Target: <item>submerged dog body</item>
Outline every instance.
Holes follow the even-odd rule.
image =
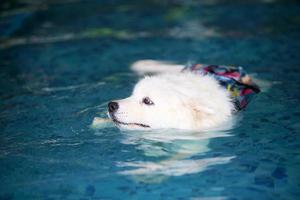
[[[121,100],[110,102],[108,106],[109,116],[115,123],[119,127],[125,129],[159,129],[168,128],[194,130],[202,130],[211,128],[219,125],[227,121],[237,108],[235,100],[232,93],[228,91],[216,76],[209,73],[194,73],[198,71],[188,69],[178,73],[161,74],[154,76],[148,76],[137,83],[130,97]]]

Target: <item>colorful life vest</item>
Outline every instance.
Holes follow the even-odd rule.
[[[244,109],[248,104],[254,95],[260,92],[260,90],[258,86],[252,83],[250,84],[246,84],[242,82],[242,79],[246,77],[247,73],[243,69],[242,67],[221,66],[213,65],[208,65],[196,64],[194,65],[185,67],[182,71],[191,71],[191,72],[203,75],[209,75],[216,79],[222,87],[223,86],[230,94],[233,102],[237,111]]]

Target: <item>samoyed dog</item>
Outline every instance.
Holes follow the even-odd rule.
[[[159,61],[147,60],[143,60],[137,62],[132,65],[132,69],[140,74],[156,74],[151,76],[146,76],[136,84],[130,97],[124,99],[112,101],[108,103],[108,116],[119,128],[131,130],[168,129],[205,130],[219,126],[229,120],[233,114],[239,110],[244,109],[253,95],[259,92],[259,88],[254,84],[248,74],[240,67],[236,68],[224,66],[208,65],[204,65],[198,64],[187,67],[183,65],[178,65]]]

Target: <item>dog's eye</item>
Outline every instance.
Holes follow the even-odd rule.
[[[149,97],[144,97],[146,98],[143,98],[142,102],[147,105],[154,105],[154,104],[150,99]]]

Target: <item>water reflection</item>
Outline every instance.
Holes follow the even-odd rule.
[[[208,147],[210,142],[213,138],[230,137],[230,132],[236,120],[232,120],[231,122],[219,128],[202,132],[195,132],[172,130],[160,130],[145,132],[123,132],[124,135],[121,143],[128,145],[134,145],[136,149],[142,151],[145,156],[150,159],[146,161],[142,160],[119,162],[117,164],[121,169],[120,174],[130,176],[139,181],[152,182],[159,182],[170,176],[180,176],[188,174],[198,173],[205,170],[214,165],[224,164],[229,162],[236,156],[227,156],[207,157],[207,153],[213,150]]]

